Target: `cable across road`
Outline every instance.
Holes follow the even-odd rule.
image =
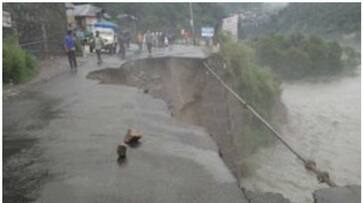
[[[245,108],[248,110],[265,125],[282,144],[301,161],[302,161],[306,169],[315,173],[319,182],[321,183],[325,183],[331,187],[335,187],[336,185],[330,178],[328,172],[319,170],[317,167],[315,162],[311,160],[306,159],[295,150],[284,140],[279,132],[267,121],[250,105],[240,96],[230,87],[226,84],[223,80],[204,60],[203,64],[206,69],[220,82],[222,86],[230,92],[243,106]]]

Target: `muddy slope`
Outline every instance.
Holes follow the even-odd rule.
[[[247,113],[235,99],[225,91],[218,81],[208,74],[200,59],[163,58],[155,59],[151,58],[127,63],[118,69],[108,68],[91,72],[87,77],[90,79],[96,79],[108,84],[123,84],[138,87],[143,91],[156,97],[163,99],[168,105],[170,111],[173,116],[186,122],[205,127],[216,142],[220,149],[220,154],[229,168],[238,179],[247,173],[245,158],[259,147],[259,139],[244,130],[245,125],[244,120]]]

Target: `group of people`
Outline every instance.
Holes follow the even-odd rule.
[[[119,54],[121,55],[122,59],[125,59],[126,51],[126,50],[130,48],[131,37],[131,33],[127,31],[125,32],[120,32],[117,36],[117,43],[119,46]]]
[[[152,47],[165,48],[170,46],[170,44],[174,43],[175,39],[176,38],[172,35],[168,33],[158,32],[150,32],[150,30],[147,30],[143,37],[140,33],[138,36],[138,38],[139,50],[142,51],[142,44],[146,44],[148,52],[150,55],[152,52]]]
[[[153,47],[162,48],[166,48],[170,46],[175,40],[175,36],[171,34],[162,32],[151,32],[148,30],[143,34],[139,33],[136,38],[139,50],[139,53],[141,53],[144,45],[146,45],[147,50],[150,56],[151,55]],[[71,70],[76,70],[77,66],[76,53],[76,45],[73,34],[73,31],[69,30],[66,35],[64,39],[64,48],[68,58]],[[117,44],[119,45],[119,49],[118,53],[120,54],[122,59],[125,59],[126,51],[129,47],[130,49],[131,33],[129,32],[120,32],[117,36]],[[95,51],[97,56],[97,63],[100,64],[102,63],[101,51],[104,46],[104,42],[100,36],[100,34],[97,30],[94,37],[92,37],[92,47]]]
[[[67,34],[64,39],[64,49],[67,55],[71,70],[74,71],[78,70],[77,69],[76,50],[76,45],[72,29],[67,32]],[[97,58],[97,63],[100,64],[102,63],[101,52],[101,50],[104,44],[102,39],[99,35],[99,33],[100,32],[96,31],[96,35],[93,40],[94,48],[96,52]]]

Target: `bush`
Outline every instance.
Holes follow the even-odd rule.
[[[264,66],[269,66],[278,74],[285,78],[296,79],[300,79],[306,76],[315,75],[323,75],[339,73],[343,68],[345,64],[342,59],[343,53],[343,49],[337,42],[328,42],[319,37],[315,36],[306,37],[301,34],[295,34],[287,37],[274,35],[265,36],[260,38],[256,38],[251,44],[256,50],[257,63]],[[347,56],[351,59],[351,54]]]
[[[343,50],[343,54],[342,58],[344,67],[346,68],[350,68],[358,66],[361,63],[360,58],[360,52],[358,52],[353,49],[349,47],[344,47]]]
[[[260,66],[256,64],[255,50],[250,46],[243,42],[236,42],[226,35],[222,34],[221,36],[217,36],[220,43],[220,50],[216,57],[222,60],[225,64],[222,75],[224,80],[250,105],[263,117],[274,126],[278,129],[279,119],[282,112],[277,107],[281,105],[280,100],[281,93],[280,86],[280,82],[271,70],[267,67]],[[237,157],[242,174],[246,174],[246,158],[253,153],[259,148],[270,144],[275,140],[268,129],[250,112],[242,108],[233,108],[234,102],[228,104],[230,110],[241,110],[241,112],[242,122],[236,125],[241,125],[240,130],[233,138],[233,144],[237,150]],[[233,112],[231,119],[233,120]]]
[[[280,83],[269,68],[260,66],[256,64],[255,54],[253,49],[245,44],[240,42],[239,43],[231,41],[228,36],[223,35],[220,37],[221,41],[221,48],[219,54],[223,59],[227,67],[225,75],[228,80],[232,81],[234,87],[242,97],[243,97],[253,106],[266,118],[271,119],[272,117],[272,110],[276,101],[280,96]]]
[[[23,49],[15,45],[13,37],[8,39],[4,40],[3,51],[3,80],[5,84],[12,82],[16,84],[23,82],[30,78],[35,73],[37,66],[36,62],[33,56]]]

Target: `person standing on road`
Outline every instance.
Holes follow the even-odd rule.
[[[167,32],[164,37],[164,53],[166,51],[169,45],[169,37],[167,36],[169,36]]]
[[[101,37],[99,35],[99,31],[96,31],[96,35],[94,40],[96,53],[97,55],[97,64],[99,65],[103,62],[101,56],[101,50],[103,46],[103,41]]]
[[[68,57],[69,62],[71,70],[76,70],[77,66],[75,51],[76,50],[75,46],[75,42],[72,34],[73,34],[71,30],[70,29],[67,33],[67,34],[64,39],[64,48],[66,53]]]
[[[138,33],[137,37],[137,41],[139,49],[139,53],[143,52],[142,51],[143,37],[144,36],[140,33]]]
[[[122,59],[125,59],[126,50],[125,43],[126,43],[125,41],[125,37],[123,33],[119,33],[118,37],[119,49],[120,47],[119,51],[119,55],[120,54]]]
[[[152,43],[153,47],[157,47],[157,34],[158,33],[154,32],[152,34]]]
[[[149,55],[151,55],[152,51],[152,47],[153,37],[150,31],[148,30],[145,34],[145,41],[148,51]]]
[[[126,39],[124,40],[126,44],[127,49],[129,49],[130,48],[131,34],[129,31],[126,31],[125,34],[124,38]]]

